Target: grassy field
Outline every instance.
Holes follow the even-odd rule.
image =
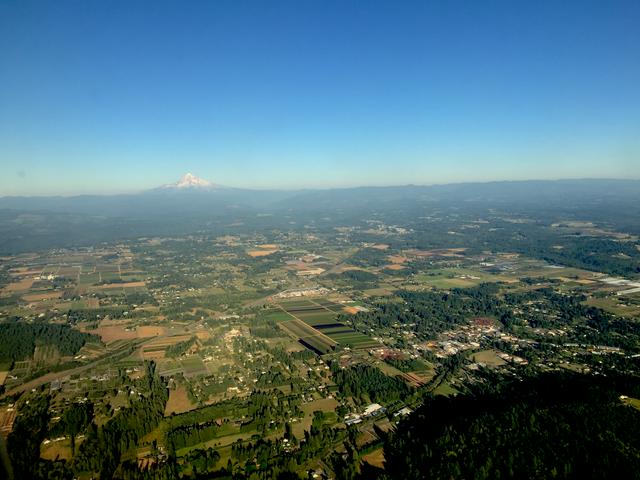
[[[335,325],[327,328],[321,328],[315,327],[322,331],[322,333],[327,334],[325,335],[331,336],[335,334],[346,333],[350,333],[354,331],[349,327],[339,323],[336,323],[331,325]]]
[[[169,398],[166,405],[165,412],[165,416],[171,415],[173,413],[182,413],[191,410],[196,407],[189,398],[186,387],[184,385],[180,385],[169,392]]]
[[[328,334],[328,336],[342,345],[348,346],[352,348],[358,349],[363,348],[370,348],[374,347],[379,346],[379,343],[373,340],[369,337],[359,332],[352,331],[350,332],[336,333]]]
[[[361,459],[362,461],[367,463],[375,467],[382,468],[384,467],[384,451],[382,447],[381,447],[365,455]]]
[[[490,367],[497,367],[506,364],[505,360],[504,360],[498,356],[496,350],[485,350],[472,354],[470,357],[473,361],[485,364]]]
[[[71,459],[71,448],[70,439],[66,438],[65,440],[57,441],[52,441],[46,445],[42,445],[40,453],[41,457],[46,460],[67,460]],[[76,444],[76,449],[78,446],[78,441]]]
[[[293,317],[287,313],[281,310],[273,310],[266,313],[265,312],[264,317],[267,319],[273,320],[277,322],[290,320]]]
[[[60,355],[56,347],[52,345],[46,344],[39,344],[41,345],[36,345],[33,356],[33,368],[42,368],[48,365],[55,364],[60,360]]]
[[[182,366],[186,377],[190,377],[188,376],[205,375],[209,373],[201,358],[197,355],[191,355],[193,356],[186,357],[180,360]]]
[[[279,302],[281,307],[286,310],[304,307],[314,307],[315,305],[314,303],[308,300],[302,299],[297,299],[295,300],[287,300]]]
[[[632,303],[628,299],[616,297],[597,298],[593,297],[588,299],[585,303],[587,305],[599,308],[619,316],[634,317],[640,317],[640,304]]]
[[[332,323],[336,315],[335,313],[325,310],[320,310],[307,313],[291,312],[298,318],[311,326]]]
[[[433,391],[433,394],[437,395],[441,395],[448,396],[456,395],[460,392],[453,387],[448,383],[444,383],[440,385]]]
[[[624,403],[633,407],[638,410],[640,410],[640,399],[633,398],[629,397],[628,397],[623,400]]]
[[[433,287],[441,289],[460,288],[466,288],[474,286],[484,282],[494,282],[504,280],[503,275],[495,275],[477,270],[462,268],[445,268],[443,269],[432,270],[427,273],[416,275],[416,279]]]
[[[333,413],[339,404],[335,399],[324,398],[322,399],[317,399],[302,405],[301,409],[304,413],[304,417],[299,421],[292,424],[292,433],[298,438],[304,438],[304,431],[310,429],[315,411],[320,411],[327,413]]]

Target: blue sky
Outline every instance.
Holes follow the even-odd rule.
[[[640,178],[640,1],[450,1],[390,2],[337,0],[169,2],[4,0],[0,5],[0,195],[135,191],[174,181],[187,170],[214,182],[234,186],[268,188],[437,183],[510,179],[605,177]]]

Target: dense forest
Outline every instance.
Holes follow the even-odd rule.
[[[56,347],[61,355],[74,355],[87,341],[99,338],[92,335],[80,332],[66,325],[41,323],[6,322],[8,323],[0,323],[0,361],[14,361],[27,359],[32,356],[37,343],[52,345]]]
[[[379,402],[388,402],[404,398],[412,391],[405,382],[398,378],[385,375],[377,368],[367,365],[358,365],[344,369],[336,364],[332,364],[332,368],[333,378],[338,387],[341,394],[345,397],[353,397],[358,403]]]
[[[521,382],[505,383],[496,378],[476,387],[470,394],[456,397],[430,397],[387,438],[384,447],[387,471],[379,478],[426,479],[473,478],[480,479],[515,478],[636,478],[640,469],[640,411],[621,402],[620,395],[640,395],[640,385],[636,379],[603,378],[599,379],[564,373],[550,373]]]
[[[360,312],[355,315],[341,315],[337,321],[352,325],[356,330],[361,324],[375,328],[384,328],[404,324],[412,325],[414,330],[428,338],[433,338],[439,333],[465,321],[475,315],[494,315],[499,316],[505,312],[504,306],[496,296],[499,288],[494,284],[482,284],[476,287],[465,289],[455,289],[450,292],[426,292],[401,291],[396,293],[404,302],[396,302],[380,301],[375,308],[367,312]]]

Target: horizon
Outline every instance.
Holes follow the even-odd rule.
[[[378,0],[364,6],[346,2],[301,3],[284,1],[275,3],[195,2],[185,6],[170,2],[138,3],[6,2],[0,6],[0,54],[3,60],[0,86],[0,157],[2,161],[0,196],[35,196],[132,193],[147,190],[172,181],[188,170],[222,185],[254,189],[324,189],[379,185],[389,186],[587,178],[640,178],[640,29],[640,3],[623,0],[604,5],[593,2],[539,2],[529,6],[497,1],[490,4],[428,5],[413,1],[399,6]]]
[[[240,187],[232,185],[223,185],[216,182],[211,182],[207,179],[194,175],[199,180],[204,180],[210,183],[210,187],[200,188],[175,188],[176,182],[171,182],[144,189],[126,191],[92,192],[91,191],[65,194],[61,193],[55,194],[9,195],[0,194],[0,199],[7,198],[70,198],[84,196],[95,196],[99,197],[136,195],[154,192],[161,192],[168,187],[188,193],[198,192],[202,193],[218,190],[239,190],[261,192],[271,191],[276,192],[305,192],[360,189],[412,188],[410,187],[422,188],[456,186],[463,186],[522,183],[601,182],[640,182],[640,178],[626,178],[604,177],[600,178],[590,177],[558,178],[552,178],[548,179],[538,178],[510,180],[511,179],[497,180],[448,182],[436,183],[373,184],[367,184],[343,186],[285,188],[274,188],[266,187],[262,188]],[[179,180],[188,175],[193,175],[191,172],[186,172]]]

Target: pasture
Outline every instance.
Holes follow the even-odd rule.
[[[425,284],[439,289],[466,288],[472,287],[485,282],[507,281],[504,275],[495,275],[478,270],[463,268],[443,268],[426,271],[427,273],[416,275],[416,279]],[[508,277],[509,281],[512,278]]]
[[[497,355],[497,351],[493,350],[485,350],[472,354],[470,357],[473,361],[487,365],[489,367],[497,367],[506,364],[505,360],[504,360]]]
[[[196,407],[189,398],[187,390],[184,385],[180,385],[169,391],[169,398],[167,402],[164,415],[168,416],[174,413],[179,414],[193,409]]]

